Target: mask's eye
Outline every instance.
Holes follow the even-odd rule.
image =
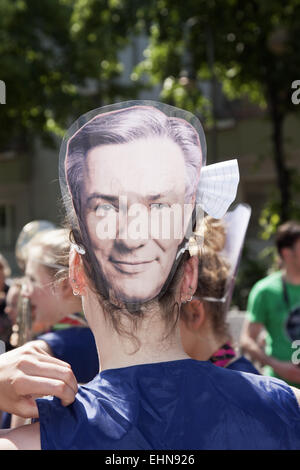
[[[169,204],[165,203],[155,203],[151,204],[151,210],[160,210],[165,209],[170,207]]]
[[[100,203],[96,205],[95,208],[96,215],[101,216],[107,215],[111,212],[117,212],[117,208],[111,204],[107,203],[104,203],[100,204]]]

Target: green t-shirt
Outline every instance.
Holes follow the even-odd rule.
[[[285,323],[288,317],[289,309],[284,299],[282,283],[282,274],[280,271],[272,274],[257,282],[252,289],[248,299],[247,312],[247,316],[250,322],[255,322],[262,323],[267,331],[266,340],[266,354],[283,361],[292,361],[292,356],[295,351],[285,329]],[[286,282],[289,301],[292,309],[300,304],[300,285],[294,285]],[[266,366],[264,372],[268,375],[278,377],[270,366]],[[299,384],[289,384],[295,386],[299,387]]]

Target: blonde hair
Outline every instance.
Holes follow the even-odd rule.
[[[25,247],[25,260],[27,260],[30,252],[33,248],[40,248],[40,252],[37,256],[36,260],[42,264],[46,268],[48,273],[56,280],[61,277],[65,277],[66,272],[69,267],[69,254],[70,248],[69,229],[52,229],[50,230],[45,230],[35,235]]]
[[[2,265],[5,277],[9,277],[11,274],[11,269],[8,262],[4,256],[0,253],[0,265]]]
[[[226,236],[226,231],[224,225],[221,220],[216,220],[208,216],[203,219],[204,229],[204,243],[199,256],[199,271],[197,288],[195,295],[202,300],[205,310],[208,314],[214,331],[219,335],[228,335],[228,327],[226,321],[226,303],[222,302],[212,302],[205,300],[206,296],[216,299],[222,299],[225,294],[230,269],[230,265],[220,252],[225,248]]]

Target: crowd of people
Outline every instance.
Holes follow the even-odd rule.
[[[37,230],[22,248],[22,277],[12,279],[5,257],[0,257],[1,325],[0,335],[8,351],[0,356],[0,405],[1,415],[0,449],[260,449],[300,449],[300,368],[292,362],[293,322],[288,322],[290,313],[300,301],[300,223],[291,222],[279,227],[276,242],[281,262],[280,270],[255,285],[250,293],[247,317],[240,344],[235,343],[228,324],[228,312],[240,257],[231,258],[227,248],[231,221],[223,217],[236,196],[238,173],[236,160],[207,166],[204,130],[196,117],[184,111],[154,102],[127,102],[98,109],[83,116],[71,126],[62,144],[60,156],[60,180],[68,227]],[[247,225],[242,229],[234,225],[232,232],[244,232],[234,243],[235,252],[241,253]],[[257,341],[262,330],[266,331],[266,346]],[[263,371],[260,366],[273,367]]]

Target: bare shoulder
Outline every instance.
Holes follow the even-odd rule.
[[[292,390],[296,398],[299,405],[300,407],[300,389],[299,389],[295,387],[290,387]]]
[[[40,427],[38,422],[33,424],[25,425],[18,428],[13,429],[9,430],[2,430],[0,437],[0,450],[41,450],[40,435]]]

